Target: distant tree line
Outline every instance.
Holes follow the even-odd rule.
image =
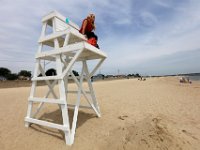
[[[15,80],[20,78],[21,77],[30,78],[31,76],[31,71],[23,70],[22,70],[18,73],[13,73],[7,68],[0,67],[0,76],[1,78],[5,78],[7,80]]]
[[[32,71],[22,70],[20,72],[16,73],[12,73],[8,68],[0,67],[0,80],[18,80],[16,79],[23,80],[30,80],[32,75],[31,72]],[[47,76],[53,76],[57,75],[57,73],[55,69],[51,68],[49,69],[45,72],[46,77]],[[72,71],[75,76],[79,76],[79,73],[77,71],[73,70]],[[40,76],[42,76],[42,74],[37,75]]]
[[[141,77],[141,75],[137,73],[135,74],[129,74],[126,76],[131,77]]]
[[[3,77],[4,78],[7,80],[14,80],[18,79],[23,80],[31,79],[31,71],[23,70],[22,70],[18,73],[13,73],[7,68],[0,67],[0,79],[1,81]],[[99,74],[95,76],[92,77],[95,78],[102,78],[102,79],[106,78],[119,77],[124,77],[124,76],[128,78],[131,77],[141,77],[141,75],[137,73],[136,74],[120,75],[109,75]],[[57,73],[55,69],[51,68],[49,69],[45,72],[46,77],[47,76],[53,76],[57,75]],[[77,71],[73,70],[72,71],[75,76],[79,76],[79,73]],[[40,74],[37,76],[42,76],[42,74]]]

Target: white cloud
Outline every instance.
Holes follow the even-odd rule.
[[[146,26],[155,26],[158,21],[156,17],[156,16],[149,12],[145,11],[144,10],[141,14],[142,23]]]
[[[158,5],[166,8],[170,8],[171,6],[170,1],[168,0],[169,1],[163,0],[154,0],[154,3]]]
[[[80,25],[82,20],[88,13],[93,12],[96,14],[97,31],[102,37],[99,41],[100,47],[108,53],[108,58],[101,70],[114,70],[122,68],[130,68],[147,60],[172,54],[181,51],[187,51],[200,48],[199,40],[200,30],[200,2],[196,0],[186,1],[183,3],[174,5],[175,1],[154,0],[153,2],[144,0],[139,2],[134,0],[115,1],[113,0],[102,1],[80,0],[76,1],[70,0],[66,1],[48,0],[41,1],[37,0],[33,1],[17,0],[14,2],[10,0],[1,2],[0,11],[1,14],[0,19],[0,59],[8,59],[10,58],[18,60],[34,60],[34,55],[38,47],[37,42],[41,29],[41,17],[53,10],[57,10]],[[163,19],[158,17],[159,13],[167,14],[170,15]],[[154,11],[157,7],[162,8],[158,13]],[[163,12],[165,9],[173,12]],[[1,63],[1,65],[8,65],[9,63]],[[18,67],[14,66],[12,69],[17,70]],[[23,68],[23,62],[19,65]],[[140,6],[136,4],[140,2]],[[118,30],[122,30],[119,33]]]
[[[106,68],[112,68],[115,73],[117,68],[131,68],[149,60],[153,59],[157,60],[157,58],[162,57],[166,55],[172,55],[175,53],[183,51],[192,51],[195,49],[200,49],[199,37],[200,33],[200,22],[198,14],[200,14],[199,5],[200,7],[200,1],[195,3],[191,3],[181,7],[188,11],[177,11],[168,21],[162,22],[158,22],[156,16],[150,14],[145,12],[147,11],[143,11],[144,17],[149,17],[156,23],[157,23],[156,28],[152,28],[151,30],[136,37],[134,35],[123,38],[121,37],[110,37],[107,43],[118,43],[116,44],[107,46],[111,59],[103,66]],[[195,64],[197,70],[198,72],[199,65]],[[148,22],[148,19],[144,21],[148,23]]]

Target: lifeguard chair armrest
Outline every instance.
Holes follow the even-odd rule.
[[[62,21],[66,23],[66,17],[65,17],[56,11],[53,11],[43,17],[42,20],[43,23],[48,20],[54,18],[52,17],[56,17]],[[80,29],[79,26],[70,20],[69,19],[68,25],[69,25],[74,28],[78,30]]]
[[[77,36],[84,41],[87,41],[86,37],[82,34],[78,32],[76,31],[78,30],[74,30],[70,29],[62,32],[60,32],[53,34],[51,34],[44,37],[40,37],[38,41],[40,43],[47,41],[52,40],[56,38],[67,34],[70,33]]]

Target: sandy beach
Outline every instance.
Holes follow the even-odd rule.
[[[194,82],[191,84],[180,84],[177,77],[162,77],[160,78],[150,78],[145,81],[139,81],[136,79],[130,79],[95,82],[93,83],[97,99],[99,103],[102,115],[102,118],[97,118],[92,110],[82,109],[79,111],[78,122],[74,143],[71,147],[66,145],[64,140],[62,131],[32,124],[30,128],[24,127],[24,119],[27,109],[27,102],[30,92],[30,87],[8,88],[4,88],[0,89],[0,150],[64,150],[68,149],[73,150],[135,150],[198,150],[200,146],[200,82]],[[47,120],[56,123],[62,124],[60,108],[51,104],[46,104],[37,117],[43,120]],[[41,96],[46,93],[47,89],[45,86],[39,86],[36,94]],[[70,94],[70,102],[74,101],[74,96]],[[74,111],[70,109],[69,112],[71,119]],[[75,88],[75,84],[70,84],[70,88]],[[85,103],[84,98],[81,102]]]

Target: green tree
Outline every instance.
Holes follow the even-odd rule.
[[[56,70],[52,68],[50,69],[48,69],[45,74],[47,76],[53,76],[57,75]]]
[[[7,78],[8,75],[12,73],[11,72],[10,70],[6,68],[0,67],[0,76],[3,76]]]
[[[31,77],[31,71],[23,70],[21,70],[18,74],[18,76]]]
[[[18,79],[18,75],[14,73],[12,74],[8,74],[7,76],[7,80],[14,80]]]
[[[136,72],[135,77],[141,77],[141,75],[137,73]]]

